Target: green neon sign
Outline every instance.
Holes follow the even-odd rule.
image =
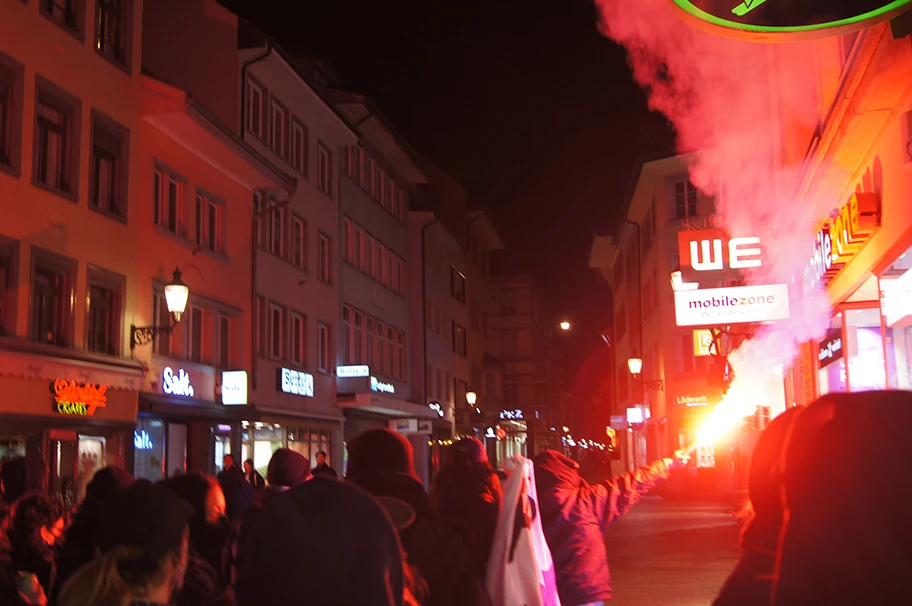
[[[752,39],[805,39],[846,33],[887,20],[912,8],[912,0],[671,0],[682,11],[685,18],[697,27],[720,35]]]

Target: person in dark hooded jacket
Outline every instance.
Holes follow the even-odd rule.
[[[490,465],[484,446],[478,439],[469,437],[457,441],[445,451],[446,462],[438,473],[430,495],[432,504],[440,519],[462,535],[475,560],[481,575],[485,576],[503,496],[499,478]]]
[[[608,526],[631,509],[639,500],[661,480],[668,477],[672,459],[660,459],[648,467],[644,467],[596,485],[591,485],[579,476],[579,464],[558,452],[547,449],[534,458],[535,479],[543,530],[554,562],[559,594],[562,606],[579,606],[599,603],[611,599],[612,593],[604,536]]]
[[[463,539],[437,518],[422,484],[414,471],[412,447],[406,438],[395,432],[381,428],[364,431],[348,443],[349,458],[346,479],[376,496],[390,496],[407,503],[417,513],[415,522],[399,533],[408,563],[415,567],[428,584],[430,596],[427,606],[484,606],[490,604],[490,599],[474,560]]]
[[[744,526],[741,537],[743,554],[715,600],[712,606],[769,606],[772,587],[777,547],[784,514],[780,492],[780,460],[785,438],[802,408],[792,408],[775,418],[762,433],[754,449],[749,470],[749,491],[751,516]]]
[[[72,574],[81,567],[95,558],[102,511],[107,500],[118,491],[130,487],[134,482],[133,476],[120,468],[111,466],[98,471],[86,488],[86,497],[80,504],[71,524],[65,531],[63,545],[57,557],[57,586],[62,587]]]
[[[912,517],[908,514],[912,496],[912,484],[907,478],[912,462],[912,442],[908,434],[912,421],[912,393],[905,390],[826,395],[806,408],[796,419],[785,446],[782,462],[782,482],[786,516],[778,548],[772,605],[776,606],[803,606],[808,605],[845,606],[912,605]]]

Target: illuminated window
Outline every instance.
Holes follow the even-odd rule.
[[[291,163],[294,169],[302,175],[307,176],[308,172],[308,128],[296,118],[292,118],[291,139]]]
[[[329,237],[321,232],[318,236],[318,277],[320,281],[328,284],[332,284],[332,262],[331,241]]]
[[[97,0],[96,11],[96,50],[121,64],[125,64],[125,53],[124,30],[125,21],[123,0]]]
[[[688,180],[684,181],[679,181],[674,183],[674,219],[679,220],[696,216],[697,214],[697,191],[694,185]]]

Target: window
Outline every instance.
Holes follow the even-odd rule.
[[[362,172],[362,186],[371,196],[375,196],[375,181],[376,177],[375,172],[375,164],[373,158],[366,156],[366,160]]]
[[[95,47],[98,52],[119,63],[125,64],[125,48],[124,27],[125,23],[124,0],[97,0],[96,13],[96,43]]]
[[[186,336],[187,346],[185,352],[188,359],[195,362],[201,363],[203,360],[203,351],[204,321],[203,309],[189,304],[188,308],[187,319]]]
[[[351,219],[347,217],[343,217],[343,224],[342,232],[343,238],[343,244],[342,257],[344,261],[351,262],[353,257],[352,247],[353,249],[353,225]]]
[[[86,337],[86,349],[93,352],[111,355],[118,355],[120,350],[121,290],[119,286],[108,281],[98,279],[90,275],[88,287],[89,291],[88,295]]]
[[[388,249],[382,244],[378,244],[378,252],[380,264],[380,282],[385,285],[389,286],[389,272],[390,274]]]
[[[478,302],[473,299],[470,303],[470,326],[472,330],[479,331],[481,330],[481,326],[480,309]]]
[[[78,0],[41,0],[40,5],[41,13],[61,25],[73,30],[79,31],[78,16]]]
[[[405,262],[402,257],[397,257],[398,276],[399,276],[397,292],[401,295],[405,296],[406,290],[406,275]]]
[[[362,312],[356,309],[353,316],[354,320],[353,349],[353,356],[352,361],[357,364],[364,364],[364,359],[363,342],[364,337],[363,332],[364,316]]]
[[[61,262],[36,258],[34,266],[31,329],[31,338],[36,341],[67,347],[72,345],[73,311],[72,307],[73,271],[69,262]]]
[[[343,364],[352,364],[352,333],[351,320],[352,312],[351,307],[347,305],[343,305],[342,313],[343,335]]]
[[[264,105],[264,88],[252,78],[248,77],[247,82],[247,129],[260,139],[265,141],[266,137],[265,134]]]
[[[388,210],[388,199],[386,183],[387,183],[386,173],[383,169],[378,167],[376,179],[378,192],[377,198],[382,207]]]
[[[225,254],[224,240],[224,222],[223,215],[224,205],[203,193],[196,193],[196,242],[201,248],[217,254]]]
[[[684,181],[679,181],[674,183],[674,217],[676,220],[697,216],[697,191],[694,185],[688,180]]]
[[[269,301],[268,306],[268,337],[267,352],[268,356],[274,359],[282,359],[284,351],[283,346],[283,341],[285,333],[284,326],[284,307]]]
[[[681,350],[681,369],[682,373],[687,374],[694,372],[695,361],[694,350],[694,338],[692,333],[680,336]]]
[[[178,236],[186,236],[186,214],[184,206],[184,183],[182,179],[161,169],[155,169],[153,183],[153,202],[154,222],[160,227]]]
[[[332,367],[331,358],[331,330],[329,325],[323,323],[319,323],[318,328],[318,369],[323,372],[331,372]]]
[[[397,347],[398,369],[398,378],[402,381],[406,381],[407,373],[407,360],[405,346],[405,335],[403,331],[397,331]]]
[[[90,192],[90,207],[122,219],[126,214],[126,189],[124,165],[122,159],[127,148],[125,144],[126,129],[109,127],[102,122],[112,122],[108,119],[93,115],[92,150]]]
[[[231,366],[231,317],[219,314],[218,319],[218,366],[222,369],[229,369]]]
[[[11,310],[14,300],[12,293],[15,282],[14,276],[15,258],[12,247],[4,247],[0,242],[0,336],[5,336],[13,332],[13,328],[14,322]]]
[[[20,167],[21,141],[22,84],[24,72],[23,67],[19,64],[0,53],[0,165],[11,167]]]
[[[332,156],[330,150],[322,142],[318,142],[318,179],[317,184],[319,190],[331,196],[332,194],[332,182],[333,178],[332,165]]]
[[[278,208],[274,208],[260,218],[261,223],[260,230],[262,234],[261,240],[265,248],[274,254],[280,257],[284,257],[284,236],[285,214],[286,210],[283,206]]]
[[[451,293],[453,297],[457,299],[460,303],[465,304],[466,302],[466,277],[454,267],[451,267]]]
[[[356,225],[354,226],[352,254],[351,263],[357,267],[361,267],[363,265],[362,260],[362,248],[364,237],[364,229],[360,226]]]
[[[72,159],[71,153],[73,144],[72,140],[74,131],[72,123],[73,111],[60,102],[40,93],[36,106],[35,153],[35,179],[48,187],[67,193],[72,193],[76,190],[70,180],[70,166]]]
[[[389,286],[393,291],[398,292],[399,280],[400,279],[399,272],[398,256],[391,250],[389,250],[388,255],[389,255],[390,273],[390,282]]]
[[[386,375],[392,377],[394,374],[396,369],[395,358],[395,331],[394,327],[387,325],[387,355],[385,359],[384,369]]]
[[[308,128],[296,118],[292,118],[291,139],[291,164],[296,171],[305,176],[308,174]]]
[[[290,356],[291,362],[300,366],[306,365],[306,316],[296,312],[291,312],[291,341]]]
[[[377,321],[377,346],[376,365],[379,373],[384,369],[385,352],[385,345],[386,327],[384,323]]]
[[[365,330],[366,338],[366,344],[365,348],[366,350],[367,364],[372,367],[374,365],[375,355],[375,321],[373,317],[368,316],[366,320],[366,326]]]
[[[305,221],[299,217],[292,215],[291,253],[291,261],[297,268],[306,269],[307,265],[307,225]]]
[[[367,232],[364,247],[364,263],[361,269],[366,273],[373,276],[376,272],[376,262],[374,252],[376,245],[374,237]]]
[[[465,327],[455,322],[452,323],[453,343],[453,351],[458,355],[462,357],[467,357],[467,336]]]
[[[328,236],[320,232],[318,235],[318,260],[319,264],[318,273],[318,278],[323,282],[330,285],[332,281],[332,271],[331,242]]]
[[[270,103],[271,123],[270,144],[273,151],[279,156],[283,158],[288,158],[288,143],[287,139],[288,131],[288,112],[282,104],[273,96]]]
[[[265,355],[266,351],[266,310],[267,306],[265,298],[261,296],[257,296],[255,300],[255,317],[254,336],[256,351],[257,355]]]
[[[153,302],[153,310],[154,324],[160,326],[170,326],[172,323],[172,319],[167,307],[166,300],[163,293],[156,293]],[[172,346],[171,348],[172,337],[170,334],[160,333],[155,338],[153,344],[153,353],[162,356],[171,356]]]

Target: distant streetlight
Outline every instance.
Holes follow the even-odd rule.
[[[566,321],[561,321],[559,327],[560,325],[561,330],[566,331],[570,330],[571,326],[570,322]]]
[[[569,433],[569,427],[565,426],[563,426],[562,429],[564,433]]]
[[[465,394],[466,402],[471,406],[475,406],[477,399],[477,395],[475,391],[470,391]]]

